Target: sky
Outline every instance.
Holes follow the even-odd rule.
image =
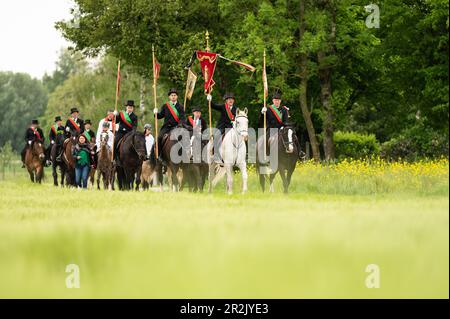
[[[60,34],[54,27],[55,22],[61,20],[67,20],[71,17],[70,10],[74,5],[73,0],[0,0],[0,71],[8,71],[28,73],[33,77],[42,78],[45,72],[52,73],[55,68],[59,50],[70,45]]]

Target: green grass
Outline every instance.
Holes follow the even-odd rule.
[[[11,175],[0,183],[0,297],[87,298],[298,298],[449,298],[449,230],[448,175],[427,183],[429,190],[408,188],[369,194],[355,192],[356,185],[333,192],[327,188],[300,172],[295,172],[291,195],[280,194],[280,184],[277,180],[275,194],[260,194],[255,176],[251,174],[248,194],[225,195],[222,186],[212,194],[129,192],[82,191],[56,188],[50,185],[51,175],[47,173],[47,182],[42,185],[32,185],[21,172],[14,179]],[[378,264],[381,272],[381,288],[368,290],[365,285],[367,264]],[[65,267],[72,263],[80,265],[81,289],[67,289]],[[240,183],[238,175],[236,179],[236,191]]]

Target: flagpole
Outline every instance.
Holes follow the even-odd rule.
[[[183,107],[184,105],[184,111],[186,111],[187,94],[188,89],[188,85],[189,77],[190,68],[189,66],[187,73],[186,86],[185,91],[184,102]]]
[[[117,113],[118,107],[118,103],[120,92],[120,76],[121,62],[119,59],[118,63],[117,78],[116,85],[116,89],[115,108],[115,113]],[[112,146],[113,144],[112,153],[112,161],[114,161],[114,146],[116,130],[115,115],[112,122],[113,129]]]
[[[211,100],[208,101],[209,119],[209,124],[210,140],[211,140],[213,135],[212,130],[212,110],[211,106],[212,102]],[[206,41],[206,47],[205,51],[208,52],[210,51],[209,42],[209,33],[207,30],[205,35]],[[208,94],[211,94],[211,88],[210,86]],[[205,75],[205,79],[206,81],[206,77]],[[211,150],[212,152],[212,147]]]
[[[152,50],[153,70],[153,87],[154,103],[154,107],[157,108],[157,100],[156,91],[157,93],[156,85],[155,66],[155,49],[153,44],[152,46]],[[159,157],[158,146],[158,123],[157,114],[154,114],[155,126],[155,155],[157,159]]]
[[[263,115],[264,119],[264,163],[266,160],[267,142],[266,129],[267,125],[266,120],[266,116],[267,110],[266,110]],[[265,80],[264,80],[265,82],[267,78],[266,69],[266,52],[264,48],[263,61],[263,71],[265,76]],[[263,92],[264,90],[263,96],[264,94],[264,109],[266,109],[266,90],[265,83],[263,83],[264,88]]]

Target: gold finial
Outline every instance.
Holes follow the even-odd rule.
[[[207,30],[205,35],[206,39],[206,51],[208,52],[210,51],[209,42],[209,38],[210,40],[209,36],[209,32]]]

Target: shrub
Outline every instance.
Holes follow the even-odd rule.
[[[346,158],[352,158],[357,159],[375,156],[379,156],[380,152],[380,145],[374,134],[363,134],[355,132],[346,132],[336,131],[334,135],[335,151],[336,158],[339,160]]]
[[[407,161],[414,161],[426,158],[434,159],[433,158],[448,157],[449,153],[449,140],[448,133],[443,134],[421,124],[417,125],[407,129],[396,137],[382,144],[381,149],[381,157],[390,160],[394,160],[403,159]]]

